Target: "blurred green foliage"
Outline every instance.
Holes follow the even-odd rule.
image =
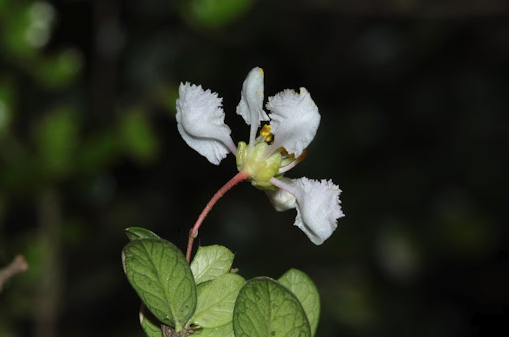
[[[151,119],[146,108],[132,106],[119,108],[115,117],[98,120],[90,110],[89,97],[83,93],[84,60],[83,50],[72,44],[50,46],[54,28],[64,19],[51,3],[39,1],[13,1],[5,0],[0,2],[0,45],[3,71],[0,82],[0,265],[5,264],[13,253],[23,253],[29,262],[30,270],[17,280],[2,298],[0,325],[2,336],[16,336],[24,330],[33,330],[38,336],[52,336],[56,331],[57,318],[62,309],[57,309],[65,290],[61,288],[65,281],[65,257],[60,255],[74,245],[81,247],[88,225],[82,214],[74,214],[65,205],[68,186],[79,185],[83,179],[96,180],[110,170],[124,157],[145,164],[154,162],[159,154],[159,141],[154,132]],[[20,206],[20,213],[35,212],[14,233],[9,220]],[[18,219],[14,218],[14,224],[20,225]]]
[[[72,108],[58,108],[52,111],[47,111],[36,127],[34,141],[37,146],[41,165],[39,165],[45,181],[53,181],[61,177],[64,178],[70,174],[74,170],[73,166],[74,162],[74,154],[77,152],[79,139],[78,128],[78,123],[76,113]]]
[[[189,8],[189,12],[192,20],[206,27],[217,28],[229,24],[242,17],[250,8],[253,4],[255,0],[194,0],[186,2],[186,4]]]

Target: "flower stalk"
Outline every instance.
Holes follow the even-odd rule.
[[[186,260],[190,263],[191,256],[194,240],[197,237],[199,228],[208,214],[219,199],[228,191],[236,185],[241,182],[248,179],[251,176],[246,172],[243,171],[238,173],[223,186],[219,189],[209,201],[199,216],[197,220],[192,228],[189,233],[189,236],[186,254]]]

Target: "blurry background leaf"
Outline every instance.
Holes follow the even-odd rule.
[[[6,132],[7,133],[11,124],[13,117],[15,102],[15,89],[13,85],[10,80],[0,78],[0,141]]]
[[[4,0],[0,7],[3,6],[7,9],[0,12],[0,16],[4,22],[3,29],[1,35],[3,45],[9,52],[10,57],[27,61],[35,56],[38,48],[42,47],[47,44],[51,35],[51,31],[55,18],[55,14],[53,6],[47,2],[42,1],[32,2],[24,2]]]
[[[78,51],[73,49],[68,49],[49,56],[41,60],[35,69],[37,78],[46,86],[52,88],[57,88],[68,85],[75,79],[82,65],[82,57]]]
[[[118,156],[119,151],[120,153],[119,137],[114,134],[112,134],[110,130],[105,130],[101,131],[96,131],[84,140],[80,150],[76,155],[79,156],[77,160],[77,165],[83,172],[96,172],[102,170],[106,167],[111,166]]]
[[[230,23],[238,19],[247,12],[255,0],[192,0],[187,3],[190,7],[190,11],[192,18],[204,26],[209,27],[219,27]]]
[[[148,121],[141,110],[133,110],[126,113],[125,117],[122,120],[120,131],[120,135],[125,151],[135,159],[141,162],[149,162],[154,160],[159,150],[159,145],[156,137]]]
[[[76,118],[77,113],[68,107],[62,107],[46,112],[37,126],[36,135],[36,142],[39,148],[42,162],[42,166],[50,176],[55,176],[66,175],[71,172],[72,167],[75,163],[74,159],[76,151],[78,147],[78,122]]]

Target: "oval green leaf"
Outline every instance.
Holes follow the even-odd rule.
[[[208,337],[235,337],[235,335],[233,331],[233,326],[231,322],[223,326],[215,328],[205,328],[197,330],[191,335],[193,336]]]
[[[147,229],[139,227],[129,227],[125,229],[126,233],[126,234],[131,241],[138,239],[152,238],[153,239],[160,239],[160,237],[151,231]]]
[[[203,246],[199,247],[195,256],[191,264],[191,268],[197,285],[198,284],[211,280],[221,276],[229,272],[233,263],[234,255],[228,248],[218,245],[211,245],[209,246]]]
[[[284,275],[279,278],[278,282],[289,289],[299,300],[308,318],[311,330],[312,336],[314,336],[318,325],[320,310],[320,299],[318,291],[315,285],[308,275],[301,271],[296,269],[289,269]]]
[[[139,317],[140,323],[147,337],[164,337],[160,326],[160,322],[152,315],[150,311],[147,310],[143,303],[140,308]]]
[[[165,324],[174,327],[177,332],[181,330],[195,311],[197,298],[195,282],[189,266],[180,250],[175,246],[167,241],[158,239],[139,239],[131,242],[124,247],[123,254],[124,270],[130,283],[149,310],[153,313],[155,317]]]
[[[232,321],[233,312],[236,299],[240,290],[245,283],[245,279],[236,274],[230,274],[228,273],[211,281],[200,284],[197,289],[198,297],[196,310],[190,321],[195,324],[207,328],[213,328],[222,326]]]
[[[233,320],[234,333],[236,337],[246,336],[253,337],[281,336],[292,337],[310,337],[311,333],[309,323],[301,304],[294,294],[276,281],[267,277],[258,277],[247,282],[240,292],[235,305]]]

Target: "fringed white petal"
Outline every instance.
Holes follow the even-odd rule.
[[[241,99],[237,107],[236,112],[244,118],[245,122],[249,125],[254,125],[257,129],[260,125],[261,121],[266,121],[269,119],[266,113],[263,109],[264,89],[264,74],[262,69],[258,67],[254,67],[248,74],[243,84],[241,95]]]
[[[300,228],[309,238],[314,244],[319,245],[323,243],[333,233],[337,226],[337,219],[345,216],[341,209],[339,197],[341,191],[338,186],[333,184],[332,181],[322,180],[321,181],[313,180],[304,177],[302,178],[293,180],[292,186],[296,201],[297,215],[294,225]]]
[[[180,83],[179,92],[179,97],[176,104],[177,112],[176,117],[178,130],[182,137],[189,146],[205,157],[213,164],[218,165],[221,161],[235,146],[230,136],[231,132],[230,128],[224,123],[224,112],[222,108],[222,98],[218,97],[217,93],[213,93],[209,90],[204,91],[201,86],[192,85],[186,82],[185,84]]]
[[[302,152],[311,142],[315,136],[320,122],[320,115],[317,107],[306,88],[300,88],[300,93],[288,89],[269,98],[266,107],[271,112],[269,115],[270,119],[271,131],[274,135],[274,147],[284,147],[289,153],[293,153],[296,157],[300,156]]]
[[[278,189],[274,191],[270,190],[265,191],[270,201],[274,207],[278,211],[285,211],[296,207],[296,198],[290,193],[282,189],[278,188]],[[290,185],[292,183],[290,179],[286,178],[281,178],[280,181],[283,180],[287,181]]]

